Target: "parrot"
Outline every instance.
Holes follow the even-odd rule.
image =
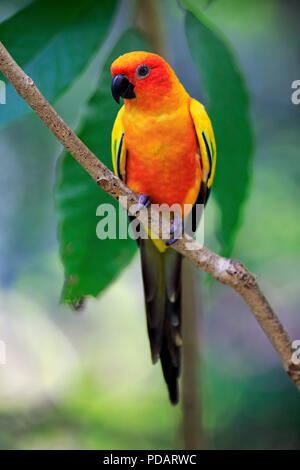
[[[135,51],[119,56],[111,65],[112,84],[111,89],[113,98],[120,104],[120,97],[125,101],[117,115],[113,126],[111,138],[112,160],[114,172],[127,186],[139,195],[139,208],[147,207],[150,203],[171,205],[176,204],[182,209],[182,216],[184,220],[192,214],[197,204],[205,205],[208,199],[215,173],[216,157],[216,144],[212,125],[204,106],[188,94],[171,67],[160,55],[143,51]],[[154,364],[160,359],[163,375],[168,389],[170,402],[174,405],[179,401],[179,380],[181,365],[181,348],[182,344],[181,331],[181,283],[182,255],[169,246],[176,241],[176,237],[172,238],[166,243],[159,239],[151,237],[141,237],[137,240],[140,252],[147,325],[152,360]],[[130,221],[135,216],[129,216]]]

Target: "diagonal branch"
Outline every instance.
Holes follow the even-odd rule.
[[[300,390],[300,366],[293,363],[291,359],[293,353],[291,339],[262,292],[255,278],[239,261],[222,257],[200,245],[188,235],[185,235],[171,247],[188,259],[200,269],[209,274],[218,281],[231,287],[244,299],[276,350],[289,376]],[[0,69],[6,77],[12,84],[19,95],[26,101],[62,144],[78,162],[90,175],[102,189],[118,200],[122,196],[121,201],[127,200],[127,207],[130,211],[138,203],[138,196],[132,191],[118,178],[93,154],[60,117],[34,84],[33,80],[18,66],[0,41]],[[151,230],[155,233],[168,233],[168,222],[155,217],[155,209],[139,212],[138,219],[145,225],[151,225]]]

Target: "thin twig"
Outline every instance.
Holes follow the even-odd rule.
[[[200,245],[188,235],[184,236],[171,246],[187,258],[200,269],[211,275],[216,280],[233,288],[245,301],[270,340],[282,361],[285,369],[300,391],[300,366],[291,362],[293,351],[291,347],[291,339],[262,292],[255,278],[239,261],[222,257]],[[19,95],[25,100],[69,152],[97,183],[101,188],[117,200],[122,196],[127,197],[127,208],[132,211],[132,206],[137,204],[138,196],[132,191],[105,166],[101,162],[72,131],[51,106],[35,85],[33,81],[15,62],[1,42],[0,43],[0,69],[14,87]],[[153,210],[141,211],[137,218],[145,225],[151,225],[151,230],[155,233],[160,233],[160,224],[159,219]],[[161,220],[161,227],[164,233],[168,232],[167,221]]]
[[[163,30],[160,17],[159,4],[158,0],[140,0],[138,11],[137,20],[142,29],[145,34],[152,51],[163,56],[165,55],[165,44]]]

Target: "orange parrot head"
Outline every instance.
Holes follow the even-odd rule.
[[[147,106],[164,101],[173,94],[174,90],[183,88],[172,69],[163,58],[156,54],[141,51],[137,51],[122,55],[112,63],[111,72],[113,77],[112,86],[112,94],[115,100],[119,103],[121,97],[126,100],[131,100],[137,105],[146,103]]]

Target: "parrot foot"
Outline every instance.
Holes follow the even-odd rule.
[[[172,226],[170,232],[170,236],[175,235],[166,242],[166,246],[170,246],[175,243],[182,234],[183,232],[183,222],[182,220],[175,217],[174,219],[170,221]]]
[[[149,205],[151,201],[149,196],[146,194],[142,193],[141,195],[140,193],[139,200],[137,206],[137,208],[134,214],[134,216],[137,216],[141,210],[147,208]]]

